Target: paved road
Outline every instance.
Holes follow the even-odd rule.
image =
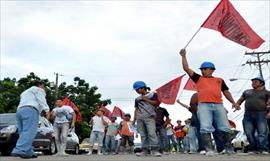
[[[174,154],[170,155],[165,155],[161,157],[153,157],[149,156],[141,157],[137,157],[134,155],[105,155],[101,156],[95,155],[90,156],[84,155],[71,155],[67,157],[45,156],[38,156],[40,157],[33,159],[29,159],[32,161],[87,161],[91,160],[96,161],[94,160],[105,161],[154,161],[152,160],[159,161],[217,161],[215,160],[222,161],[270,161],[270,155],[250,155],[238,154],[227,156],[229,155],[216,155],[211,157],[199,155],[200,154]],[[0,161],[10,161],[25,160],[20,158],[14,157],[4,157],[0,156]]]

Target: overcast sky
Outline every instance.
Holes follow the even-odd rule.
[[[180,61],[179,50],[184,47],[189,40],[219,2],[215,0],[185,1],[71,1],[15,1],[1,0],[1,80],[5,77],[12,77],[19,78],[33,72],[42,78],[47,78],[52,82],[55,78],[54,72],[64,75],[59,78],[60,82],[66,81],[70,84],[75,76],[85,79],[89,84],[98,86],[103,99],[112,99],[112,104],[108,107],[118,106],[125,112],[133,112],[134,98],[138,95],[132,89],[133,81],[144,80],[153,90],[184,73]],[[236,101],[245,89],[250,88],[251,82],[247,80],[258,75],[258,70],[255,66],[243,65],[247,60],[256,60],[249,56],[244,56],[245,52],[250,50],[223,37],[218,32],[202,28],[187,49],[189,66],[197,72],[201,72],[197,69],[203,61],[211,61],[215,63],[217,69],[213,75],[223,77],[229,87]],[[270,4],[269,0],[233,0],[232,3],[257,34],[261,36],[266,42],[255,51],[269,51],[270,12],[269,8]],[[191,116],[186,110],[177,105],[170,106],[162,105],[168,109],[174,121],[178,119],[183,120]],[[187,104],[193,92],[185,91],[181,88],[179,93],[182,93],[180,99]],[[266,86],[268,90],[270,83],[269,78],[270,74],[269,66],[263,65],[263,75],[267,81]],[[241,111],[233,114],[230,110],[229,117],[240,123]],[[241,78],[237,81],[229,82],[229,78]],[[230,109],[231,105],[225,100],[226,108]],[[182,85],[187,81],[187,75],[183,80]],[[269,55],[263,57],[265,59],[270,59]]]

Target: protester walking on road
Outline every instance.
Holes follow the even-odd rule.
[[[211,137],[211,133],[215,131],[215,130],[220,131],[220,136],[223,140],[223,141],[228,153],[229,153],[229,148],[231,144],[229,141],[229,136],[230,128],[228,123],[228,119],[223,105],[222,92],[226,99],[232,103],[233,108],[239,109],[239,105],[236,104],[227,86],[222,78],[217,77],[213,77],[213,73],[216,69],[214,64],[210,62],[203,62],[200,67],[201,73],[202,75],[196,74],[193,70],[189,68],[188,62],[186,56],[186,51],[187,50],[183,49],[179,52],[182,57],[182,62],[183,68],[197,86],[198,92],[198,116],[200,123],[200,130],[202,137],[206,150],[206,155],[214,155],[212,141]],[[216,127],[213,126],[215,123]]]
[[[98,155],[102,155],[103,140],[104,138],[105,129],[110,121],[105,115],[104,117],[104,111],[100,109],[96,112],[96,114],[90,121],[90,126],[92,126],[92,130],[90,136],[89,147],[89,151],[88,155],[92,155],[94,143],[97,138],[98,140]]]
[[[167,124],[166,127],[167,140],[168,142],[167,141],[168,147],[168,151],[171,152],[172,152],[172,147],[173,147],[175,152],[177,152],[177,145],[175,137],[175,133],[173,125],[171,123],[171,119],[169,119]]]
[[[49,108],[46,101],[46,94],[44,89],[45,87],[44,82],[40,81],[36,81],[32,87],[24,91],[20,96],[20,102],[18,106],[16,114],[17,126],[19,135],[19,139],[17,141],[16,145],[11,154],[13,156],[17,156],[23,158],[35,158],[38,156],[34,154],[32,147],[32,144],[37,132],[37,129],[39,120],[39,116],[42,111],[46,111],[47,120],[49,117]]]
[[[169,151],[168,144],[166,129],[166,127],[169,121],[167,121],[171,118],[169,118],[169,114],[167,110],[165,108],[158,106],[156,109],[156,119],[155,117],[156,123],[156,129],[157,135],[159,139],[159,149],[160,153],[164,154],[168,154]],[[165,117],[165,121],[164,119]]]
[[[148,154],[148,150],[150,150],[154,156],[161,156],[161,155],[158,150],[159,150],[158,139],[156,133],[156,125],[155,121],[156,113],[155,111],[157,106],[159,106],[160,102],[159,103],[157,95],[156,93],[150,92],[149,93],[150,89],[143,81],[137,81],[133,84],[133,88],[140,96],[135,99],[135,101],[134,124],[137,120],[137,127],[139,134],[140,132],[142,143],[142,152],[140,153],[136,153],[137,156],[147,155]]]
[[[116,122],[117,117],[115,116],[111,116],[111,121],[112,122],[108,123],[107,130],[105,138],[105,153],[103,154],[108,154],[110,153],[114,155],[116,154],[116,136],[118,133],[118,124]]]
[[[71,129],[73,129],[74,128],[76,119],[76,115],[74,111],[70,106],[64,105],[63,106],[63,101],[59,99],[59,100],[56,101],[56,107],[53,109],[51,114],[53,119],[54,119],[54,123],[53,125],[55,133],[55,138],[57,149],[57,153],[54,155],[59,156],[65,156],[69,155],[65,153],[66,146],[67,142],[67,137],[69,130],[69,123],[71,120],[72,118]]]
[[[124,115],[124,120],[120,122],[118,129],[121,136],[120,151],[121,153],[125,153],[126,151],[132,154],[134,151],[134,133],[135,132],[131,131],[130,126],[134,126],[132,125],[131,116],[131,115],[127,113],[127,114]],[[129,148],[126,147],[127,143],[129,146]]]
[[[240,105],[239,106],[245,101],[245,111],[243,121],[243,127],[249,143],[249,153],[253,154],[257,153],[257,151],[261,153],[262,154],[269,154],[268,151],[268,137],[267,116],[267,106],[270,105],[270,91],[266,90],[264,86],[265,82],[263,78],[261,77],[257,77],[252,79],[252,89],[245,90],[240,98],[236,103]],[[257,138],[255,135],[256,131],[257,133]]]

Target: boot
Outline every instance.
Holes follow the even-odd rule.
[[[89,151],[87,155],[92,155],[93,150],[93,146],[90,146],[89,149]]]
[[[125,152],[125,147],[124,146],[120,146],[120,149],[119,154],[124,154]]]
[[[206,151],[206,155],[210,156],[214,155],[213,148],[212,139],[211,138],[211,134],[209,133],[204,133],[203,135],[202,133],[202,138]]]
[[[62,143],[61,146],[61,156],[65,156],[64,157],[69,155],[65,152],[66,148],[66,144],[64,143]]]
[[[130,154],[134,154],[134,146],[130,146],[130,150],[129,148]]]
[[[222,134],[222,136],[225,149],[225,152],[230,155],[231,154],[235,153],[234,152],[231,144],[230,132],[222,132],[221,136]]]
[[[102,155],[103,154],[102,151],[102,147],[100,145],[98,148],[98,152],[97,153],[98,155]]]

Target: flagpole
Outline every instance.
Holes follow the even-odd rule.
[[[200,27],[191,38],[185,46],[184,49],[186,49],[186,48],[197,34],[200,30],[202,27],[200,25]]]

